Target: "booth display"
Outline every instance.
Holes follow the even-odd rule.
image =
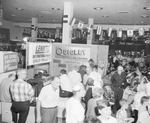
[[[3,73],[15,70],[17,70],[18,66],[18,53],[14,52],[8,52],[2,51],[4,52],[0,52],[0,59],[1,57],[0,64],[1,62],[0,67],[0,73],[2,73],[5,72]]]
[[[1,81],[5,78],[7,78],[9,74],[14,73],[15,73],[18,68],[18,53],[14,52],[6,51],[0,51],[0,83],[1,85]],[[3,110],[1,105],[3,104],[0,102],[0,114],[7,113],[9,113],[5,111],[7,110]]]
[[[52,47],[50,43],[39,43],[29,42],[31,43],[27,43],[27,50],[26,48],[27,53],[26,58],[27,56],[27,65],[34,65],[44,63],[50,62],[51,60],[51,53]]]
[[[59,75],[61,69],[66,69],[67,71],[68,72],[72,70],[73,66],[78,66],[82,65],[87,64],[88,60],[91,59],[93,59],[98,65],[99,61],[100,61],[104,63],[105,69],[105,71],[107,67],[108,55],[108,46],[106,45],[94,45],[70,44],[71,45],[63,44],[56,43],[52,45],[52,58],[51,71],[52,75]]]
[[[50,64],[52,57],[52,45],[51,43],[47,43],[43,42],[44,43],[38,42],[28,42],[26,45],[26,68],[29,68],[27,69],[28,73],[28,77],[29,79],[34,77],[34,74],[38,73],[41,70],[46,70],[49,74],[50,72],[49,73],[50,69]]]

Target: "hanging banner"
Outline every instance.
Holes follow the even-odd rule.
[[[72,18],[70,24],[71,26],[75,26],[74,25],[76,21],[76,19],[74,18]]]
[[[3,56],[3,72],[8,72],[9,71],[16,70],[18,67],[18,53],[4,53]]]
[[[55,58],[60,59],[64,61],[66,62],[64,63],[72,63],[79,62],[77,63],[81,64],[88,61],[90,58],[90,48],[81,47],[65,46],[56,46],[55,49]]]
[[[144,34],[144,28],[140,27],[142,28],[139,28],[138,33],[139,31],[139,36],[143,36]]]
[[[112,28],[108,28],[108,37],[110,37],[112,32]]]
[[[97,35],[101,35],[102,29],[102,27],[98,26],[97,25],[97,29],[96,33]]]
[[[93,26],[91,23],[87,28],[88,32],[90,32],[92,30]]]
[[[84,25],[84,23],[80,22],[79,22],[77,26],[78,28],[82,29]]]
[[[128,37],[132,37],[133,35],[133,30],[127,30],[127,35]]]
[[[30,42],[29,44],[28,42],[27,51],[27,60],[28,58],[27,63],[28,65],[32,65],[46,63],[51,61],[51,57],[52,47],[50,43],[38,43]]]
[[[118,37],[120,37],[121,39],[122,35],[122,29],[119,29],[118,32]]]

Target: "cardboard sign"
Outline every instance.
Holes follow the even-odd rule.
[[[33,43],[28,43],[28,49],[27,53],[28,57],[28,62],[27,60],[28,65],[33,65],[37,64],[46,63],[51,61],[51,55],[52,47],[50,43],[35,43],[31,42]]]
[[[7,53],[3,55],[3,71],[6,72],[10,71],[15,70],[18,68],[18,54],[16,53]]]

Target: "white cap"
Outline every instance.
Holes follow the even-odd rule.
[[[80,90],[81,88],[82,87],[78,84],[73,87],[73,91],[76,92]]]
[[[124,70],[122,66],[118,66],[117,70],[119,71],[123,71]]]

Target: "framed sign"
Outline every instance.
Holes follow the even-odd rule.
[[[8,72],[9,71],[16,70],[18,67],[18,53],[4,53],[3,58],[3,72]]]
[[[52,54],[51,56],[52,47],[50,43],[37,43],[31,42],[27,44],[27,65],[34,65],[39,64],[46,63],[51,61],[51,58]]]
[[[87,62],[90,58],[90,48],[85,47],[81,47],[67,46],[56,46],[55,49],[55,59],[60,59],[68,63],[73,63],[78,62],[82,63],[80,62]]]

